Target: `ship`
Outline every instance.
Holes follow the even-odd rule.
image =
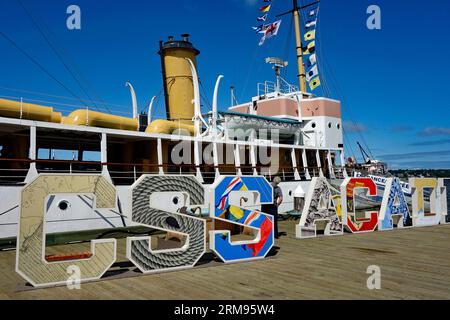
[[[22,189],[40,174],[100,174],[114,184],[118,192],[117,209],[94,209],[94,199],[88,195],[52,195],[46,201],[46,234],[67,234],[66,242],[78,239],[75,235],[87,232],[106,232],[120,228],[132,228],[138,226],[129,219],[129,188],[143,175],[193,175],[207,188],[221,176],[263,176],[270,181],[280,176],[284,200],[279,209],[280,213],[300,214],[305,195],[314,177],[328,178],[338,197],[340,183],[346,178],[361,173],[346,162],[343,138],[342,106],[340,101],[308,92],[302,53],[299,5],[294,0],[293,14],[297,47],[298,86],[290,83],[281,76],[281,70],[288,66],[287,62],[275,57],[268,57],[265,62],[275,70],[274,80],[258,83],[256,95],[249,102],[238,104],[233,102],[225,108],[218,108],[218,96],[222,75],[218,76],[213,95],[211,110],[202,113],[200,87],[197,63],[200,52],[191,41],[190,35],[184,34],[178,39],[172,36],[159,43],[166,115],[164,119],[152,119],[153,97],[146,113],[139,113],[135,91],[131,83],[127,83],[131,96],[133,117],[127,117],[94,110],[88,107],[76,109],[66,115],[51,105],[40,104],[24,97],[13,99],[0,99],[0,215],[0,242],[13,247],[17,234]],[[72,160],[55,159],[54,153],[61,150],[74,154]],[[358,200],[367,207],[379,205],[378,201],[361,195]],[[92,153],[98,154],[98,161],[84,160]],[[208,216],[204,209],[196,214]]]

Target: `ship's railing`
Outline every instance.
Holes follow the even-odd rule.
[[[99,162],[84,161],[80,161],[52,160],[39,160],[32,161],[36,163],[36,168],[39,173],[63,173],[74,174],[79,173],[90,174],[88,173],[94,174],[101,173],[101,169],[102,164]]]
[[[276,83],[270,81],[266,81],[263,83],[259,83],[257,84],[257,88],[258,96],[261,96],[269,94],[275,92],[279,92],[283,94],[288,94],[296,92],[298,92],[299,88],[294,85],[289,84],[286,80],[282,79],[281,79],[280,83],[280,87],[278,91]]]
[[[344,172],[344,168],[336,166],[334,166],[333,169],[335,178],[338,179],[344,179],[345,177]]]
[[[243,165],[239,166],[229,165],[221,165],[217,166],[204,164],[198,167],[196,165],[183,165],[143,163],[107,163],[83,161],[51,160],[11,159],[0,158],[0,176],[0,180],[22,182],[24,181],[31,163],[35,163],[38,173],[82,174],[101,174],[103,166],[107,166],[109,174],[116,185],[131,185],[140,178],[143,174],[159,174],[161,173],[175,175],[190,174],[195,175],[199,168],[205,183],[211,183],[215,180],[217,168],[221,175],[251,175],[256,174],[265,176],[271,182],[275,176],[281,177],[282,181],[296,181],[300,177],[301,180],[305,180],[309,177],[320,177],[320,169],[328,178],[329,172],[323,168],[315,167],[298,167],[296,171],[292,166],[279,167],[274,170],[266,166],[261,166]],[[19,167],[15,168],[5,168],[1,164],[5,162],[9,162]],[[335,175],[338,176],[340,168],[336,167],[334,170]]]
[[[26,159],[18,159],[4,158],[0,158],[0,183],[9,182],[14,183],[19,182],[23,182],[28,172],[30,160]],[[14,168],[10,166],[5,168],[2,164],[6,163],[13,164]]]

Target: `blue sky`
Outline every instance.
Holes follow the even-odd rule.
[[[447,97],[450,69],[449,19],[450,3],[444,0],[430,0],[425,3],[418,0],[351,0],[345,1],[321,0],[320,25],[320,37],[319,41],[321,73],[334,98],[343,100],[347,155],[358,155],[356,141],[368,144],[375,156],[386,161],[394,168],[403,167],[450,168],[450,103]],[[53,44],[63,52],[63,58],[77,74],[83,74],[82,83],[89,95],[95,100],[99,98],[109,103],[109,108],[116,113],[131,112],[130,94],[123,84],[130,80],[136,89],[140,108],[145,108],[151,97],[162,90],[158,49],[158,41],[187,32],[201,53],[198,59],[205,109],[211,100],[216,76],[222,73],[225,77],[220,95],[220,109],[226,109],[229,104],[229,85],[236,85],[238,102],[245,102],[256,94],[256,83],[272,79],[272,70],[263,62],[266,56],[278,56],[292,63],[285,74],[289,82],[296,82],[295,49],[290,17],[284,17],[279,34],[276,38],[268,40],[264,46],[258,47],[259,38],[250,28],[255,25],[259,7],[265,3],[261,0],[229,0],[217,1],[201,0],[155,1],[57,0],[20,0],[48,32]],[[0,4],[0,29],[37,60],[54,76],[78,96],[87,98],[35,27],[17,0],[3,0]],[[74,100],[67,100],[11,90],[16,89],[70,97],[69,93],[32,63],[7,41],[0,36],[1,66],[0,95],[31,98],[68,104],[79,104]],[[71,4],[79,5],[82,13],[82,30],[71,31],[66,28],[66,8]],[[371,4],[379,5],[382,11],[382,30],[368,30],[366,26],[366,9]],[[290,0],[274,0],[270,18],[289,9]],[[158,114],[163,115],[162,101],[158,107]]]

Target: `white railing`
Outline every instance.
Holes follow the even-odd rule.
[[[271,93],[278,92],[284,94],[288,94],[296,92],[298,92],[298,88],[294,85],[289,84],[287,81],[282,78],[280,78],[280,87],[278,91],[276,83],[270,81],[266,81],[263,83],[258,83],[257,87],[258,95],[259,96],[266,95]]]

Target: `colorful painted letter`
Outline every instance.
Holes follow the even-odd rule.
[[[212,185],[211,190],[210,214],[212,218],[229,222],[243,226],[255,230],[255,240],[231,242],[230,231],[226,230],[218,230],[210,231],[210,247],[225,263],[246,260],[251,260],[264,258],[273,246],[274,240],[274,229],[273,216],[266,214],[254,209],[250,210],[243,208],[242,202],[245,202],[247,206],[258,206],[261,204],[270,204],[273,200],[273,190],[271,186],[264,177],[254,176],[244,177],[222,176]]]
[[[397,228],[401,228],[411,226],[411,217],[407,203],[403,192],[402,187],[398,178],[387,178],[381,207],[378,219],[379,220],[378,225],[378,230],[390,230],[397,226]]]
[[[177,234],[185,238],[184,244],[181,248],[169,249],[152,249],[151,237],[147,236],[139,237],[131,237],[127,239],[127,258],[131,261],[144,273],[160,272],[193,267],[203,255],[206,249],[206,220],[179,212],[191,205],[204,205],[204,189],[194,176],[171,176],[143,175],[132,187],[132,221],[152,228]]]
[[[95,208],[116,208],[116,191],[114,186],[102,176],[74,175],[40,175],[23,189],[21,203],[19,229],[17,247],[16,271],[35,287],[63,284],[67,283],[70,279],[69,271],[75,269],[79,270],[80,282],[90,280],[99,279],[112,265],[116,260],[116,239],[92,240],[91,252],[62,256],[45,256],[45,241],[46,237],[45,214],[44,208],[48,195],[65,194],[95,195]]]
[[[360,189],[365,189],[368,191],[364,196],[377,196],[377,188],[375,183],[369,178],[346,178],[341,186],[341,200],[342,220],[349,231],[353,233],[370,232],[374,231],[378,223],[378,211],[366,211],[364,217],[360,217],[360,213],[355,212],[357,198],[354,191]],[[358,197],[362,197],[361,193]]]
[[[440,222],[445,223],[445,215],[439,212],[438,203],[438,195],[437,191],[438,187],[438,180],[433,178],[410,178],[409,183],[412,191],[413,225],[415,227],[438,225]]]
[[[335,235],[339,235],[343,234],[343,227],[335,206],[340,204],[335,204],[330,186],[326,178],[317,178],[313,178],[305,200],[305,205],[301,215],[300,223],[296,227],[296,238],[307,238],[316,237],[318,229],[323,231],[325,236]]]

